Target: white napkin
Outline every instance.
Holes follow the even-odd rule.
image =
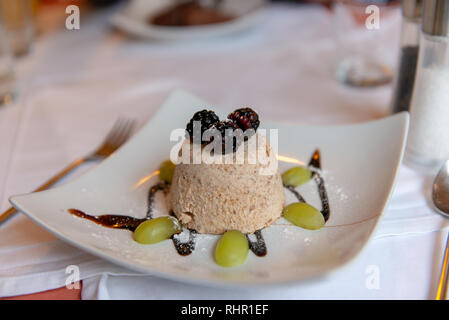
[[[256,29],[242,35],[196,43],[180,44],[136,42],[111,32],[105,26],[107,15],[90,21],[86,19],[79,31],[55,34],[36,43],[34,52],[22,62],[27,66],[19,69],[19,75],[29,83],[23,100],[11,109],[0,109],[0,179],[1,209],[7,209],[7,196],[28,192],[68,163],[95,147],[118,116],[124,114],[141,120],[150,118],[171,90],[182,87],[210,101],[225,105],[254,105],[265,118],[316,124],[359,122],[381,117],[386,114],[391,91],[389,86],[367,90],[360,90],[344,87],[333,79],[333,24],[329,12],[318,6],[278,6],[271,8],[265,22]],[[67,278],[66,268],[70,265],[78,265],[83,283],[83,298],[144,298],[155,299],[178,298],[355,298],[429,298],[440,263],[446,221],[431,210],[428,195],[428,180],[411,170],[402,166],[393,197],[374,239],[365,251],[351,266],[329,276],[286,289],[274,289],[260,292],[207,289],[136,274],[85,253],[58,240],[21,214],[0,228],[0,297],[36,292],[64,286]],[[399,14],[382,31],[391,37],[384,50],[394,57],[399,33]],[[380,275],[380,288],[367,290],[367,278],[377,267]]]

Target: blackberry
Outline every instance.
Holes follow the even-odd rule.
[[[232,120],[233,121],[237,124],[239,128],[245,131],[252,128],[255,132],[259,126],[260,123],[258,115],[255,111],[248,107],[246,108],[242,108],[235,110],[235,111],[228,115],[228,119]]]
[[[217,115],[213,111],[207,110],[204,109],[195,113],[189,122],[186,126],[186,132],[187,130],[186,138],[189,137],[191,142],[193,142],[193,136],[194,134],[193,129],[193,125],[194,121],[199,121],[201,124],[201,135],[200,140],[202,144],[207,143],[202,141],[202,137],[204,132],[210,128],[215,124],[219,122],[219,119]]]
[[[230,120],[222,121],[215,124],[210,130],[218,130],[221,136],[222,154],[230,153],[230,151],[235,152],[243,140],[243,133],[240,129],[237,124]],[[232,149],[230,146],[226,151],[226,144],[230,145],[232,143]],[[232,138],[232,142],[231,141]]]

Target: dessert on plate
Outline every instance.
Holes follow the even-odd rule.
[[[140,218],[121,215],[91,215],[77,209],[67,209],[72,215],[89,220],[106,227],[133,231],[133,240],[143,245],[152,244],[171,239],[177,252],[184,256],[191,254],[195,249],[197,237],[204,233],[221,235],[216,245],[214,257],[217,264],[224,267],[234,267],[242,264],[246,261],[249,251],[260,257],[265,256],[268,251],[261,231],[276,222],[281,217],[291,223],[304,229],[317,230],[324,226],[329,217],[329,203],[323,177],[320,172],[321,168],[321,157],[318,148],[314,153],[308,165],[292,167],[281,175],[277,166],[278,160],[266,137],[257,131],[260,123],[258,114],[250,108],[240,108],[228,115],[227,119],[221,121],[213,111],[203,110],[196,112],[186,126],[186,137],[182,142],[176,161],[177,165],[169,160],[163,162],[158,171],[160,181],[149,188],[147,199],[148,208],[144,217]],[[314,179],[321,202],[321,211],[310,205],[296,188]],[[154,207],[155,195],[159,192],[163,192],[170,207],[168,214],[164,216],[154,217]],[[284,188],[296,197],[297,201],[284,206],[286,201]]]
[[[200,233],[221,234],[230,230],[237,230],[243,233],[251,233],[268,226],[280,218],[285,202],[285,195],[280,174],[277,165],[277,159],[268,142],[266,137],[256,132],[258,125],[258,115],[248,107],[234,111],[233,116],[236,120],[226,120],[225,123],[233,121],[227,127],[233,134],[236,129],[242,131],[236,135],[242,142],[227,140],[233,143],[231,147],[228,163],[224,160],[219,163],[215,163],[223,154],[214,155],[210,158],[215,162],[209,163],[202,161],[197,164],[191,163],[192,157],[188,157],[187,163],[181,163],[176,166],[170,189],[171,201],[171,206],[175,215],[183,225]],[[222,124],[212,111],[203,110],[195,114],[191,122],[198,119],[203,128],[203,133],[209,130],[220,130]],[[183,150],[191,150],[195,139],[189,138],[184,141]],[[245,134],[249,129],[254,131],[245,140],[241,134]],[[208,144],[203,142],[201,148],[198,148],[198,153],[203,152]],[[253,121],[246,119],[245,111],[254,117]],[[236,163],[239,152],[241,152],[242,163]],[[270,172],[269,167],[275,164],[274,169]],[[192,127],[189,122],[187,131]],[[226,140],[226,136],[221,139]]]

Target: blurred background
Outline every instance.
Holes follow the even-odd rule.
[[[205,1],[145,0],[0,0],[0,95],[2,102],[0,109],[0,204],[6,209],[9,195],[28,192],[80,155],[91,151],[93,137],[101,139],[118,117],[123,116],[139,120],[141,126],[152,116],[172,90],[182,88],[227,111],[247,104],[258,111],[262,119],[312,124],[343,124],[377,119],[391,114],[395,72],[399,59],[402,17],[399,1],[367,1],[363,0],[319,1],[211,0]],[[380,12],[365,11],[370,4],[375,4]]]
[[[172,55],[180,50],[192,50],[202,47],[201,53],[211,57],[232,49],[236,53],[244,47],[255,52],[249,64],[259,62],[266,67],[275,65],[276,61],[266,61],[271,58],[269,51],[275,52],[276,46],[286,47],[277,51],[295,55],[295,50],[300,50],[295,59],[303,65],[296,69],[321,65],[318,55],[312,65],[306,61],[313,56],[313,50],[321,51],[323,45],[332,46],[332,57],[321,58],[325,64],[332,63],[327,70],[337,81],[353,87],[376,87],[391,83],[395,66],[399,35],[398,21],[400,1],[330,0],[299,0],[283,1],[247,0],[243,1],[223,0],[180,1],[170,0],[133,1],[129,0],[20,0],[14,1],[0,0],[1,23],[0,38],[1,69],[0,96],[2,101],[7,103],[20,93],[21,80],[31,80],[30,75],[21,77],[22,66],[34,64],[34,74],[49,76],[53,73],[78,73],[82,71],[81,64],[93,62],[96,57],[104,55],[98,62],[105,65],[109,58],[123,53],[122,60],[109,60],[108,72],[116,68],[132,69],[133,59],[127,60],[132,54],[151,55],[163,50]],[[370,12],[364,12],[371,3],[380,8],[379,19],[383,21],[378,29],[370,29],[365,25]],[[192,55],[192,51],[182,54],[176,59],[185,71],[193,64],[180,62]],[[203,72],[211,71],[219,65],[207,65],[207,59],[201,61]],[[240,66],[244,61],[236,62],[237,56],[227,55],[230,66]],[[262,42],[271,49],[262,54],[258,47]],[[44,49],[46,53],[40,58],[52,60],[47,64],[37,63]],[[170,64],[165,71],[171,72],[175,70],[174,64]],[[283,65],[279,64],[276,69],[281,73]],[[206,50],[213,50],[213,54],[207,55]],[[295,81],[300,85],[302,80],[298,77]],[[315,75],[325,71],[316,69]],[[72,6],[77,8],[77,12],[72,11]],[[146,66],[141,66],[140,71],[144,71]],[[257,89],[253,86],[249,92]]]

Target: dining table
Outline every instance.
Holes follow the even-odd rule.
[[[30,192],[69,163],[95,149],[118,117],[125,117],[137,120],[137,130],[149,121],[172,90],[187,90],[218,106],[252,105],[262,118],[274,121],[313,125],[344,125],[380,119],[390,115],[393,82],[373,88],[352,87],[338,82],[335,77],[337,53],[333,10],[316,4],[268,4],[261,20],[246,30],[233,34],[204,39],[183,41],[165,41],[139,38],[113,27],[110,19],[127,4],[81,13],[80,29],[67,30],[64,26],[65,9],[56,10],[62,19],[54,19],[55,27],[36,35],[29,53],[15,60],[16,94],[13,102],[0,108],[0,212],[9,209],[9,196]],[[35,223],[23,213],[18,213],[0,226],[0,298],[5,299],[311,299],[431,299],[435,297],[449,222],[432,210],[431,189],[433,178],[403,163],[400,167],[394,191],[372,238],[356,259],[343,268],[322,276],[291,285],[252,289],[217,288],[174,281],[132,271],[85,252],[59,239]],[[382,22],[379,30],[385,62],[396,68],[399,47],[401,14],[399,8]],[[97,164],[93,163],[82,167],[60,183],[64,183],[79,176]],[[72,265],[79,269],[79,279],[67,285]],[[345,36],[359,44],[362,40],[355,31]],[[298,144],[308,137],[297,137]]]

